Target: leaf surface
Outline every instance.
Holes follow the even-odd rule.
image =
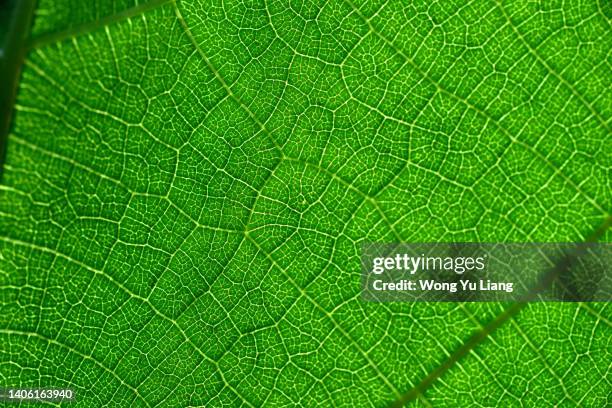
[[[530,304],[514,312],[507,303],[372,304],[359,300],[361,242],[510,241],[582,241],[607,220],[612,205],[610,139],[612,108],[611,65],[612,31],[606,2],[384,2],[203,2],[192,0],[147,3],[100,1],[87,8],[75,0],[40,1],[17,99],[0,193],[0,377],[5,385],[73,387],[80,405],[155,406],[385,406],[400,401],[433,372],[433,381],[406,402],[415,406],[541,406],[603,406],[610,402],[611,310],[607,304]],[[484,334],[459,360],[452,357],[476,333]],[[497,330],[488,330],[503,313],[511,313]]]

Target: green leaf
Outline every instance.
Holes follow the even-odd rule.
[[[330,2],[222,1],[114,1],[40,0],[17,97],[0,188],[0,375],[2,387],[73,387],[79,406],[385,406],[405,403],[416,406],[604,406],[610,403],[612,310],[608,304],[367,303],[360,300],[360,245],[365,241],[393,242],[478,241],[582,241],[607,222],[612,206],[610,136],[612,109],[612,36],[609,2],[442,1]]]

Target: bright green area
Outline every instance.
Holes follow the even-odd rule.
[[[82,1],[74,0],[68,1],[46,0],[38,0],[38,7],[36,13],[36,18],[32,30],[32,37],[36,38],[56,32],[66,30],[76,26],[98,20],[105,17],[114,15],[144,2],[141,0],[94,0]]]
[[[24,69],[0,192],[0,381],[3,385],[74,387],[80,406],[377,406],[387,406],[437,368],[475,332],[509,306],[502,304],[370,304],[359,300],[359,245],[365,241],[581,241],[605,221],[612,207],[610,136],[612,109],[612,23],[598,2],[451,1],[321,2],[216,2],[187,0],[158,6],[100,27],[93,19],[110,17],[132,5],[100,1],[91,9],[76,0],[41,1],[33,35],[52,35],[78,25],[79,34],[31,50]],[[437,380],[414,406],[604,406],[610,403],[612,347],[612,309],[606,304],[548,304],[529,305]]]

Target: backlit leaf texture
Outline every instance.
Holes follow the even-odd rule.
[[[605,406],[612,403],[612,311],[606,303],[536,303],[520,306],[492,303],[367,303],[360,300],[360,245],[364,242],[476,241],[481,242],[582,242],[607,221],[612,207],[611,171],[612,63],[612,10],[610,1],[279,1],[39,0],[17,96],[0,189],[0,386],[74,388],[78,406],[215,406],[275,407],[296,406],[381,407],[404,403],[410,406]]]

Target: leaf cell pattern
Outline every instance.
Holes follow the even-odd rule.
[[[400,402],[412,406],[604,406],[610,403],[612,347],[611,310],[608,304],[528,304],[492,332],[489,325],[509,310],[509,305],[493,303],[375,304],[359,300],[359,250],[363,241],[582,241],[609,218],[612,206],[610,136],[612,109],[612,39],[610,2],[600,1],[277,1],[112,1],[40,0],[20,86],[0,189],[0,377],[6,386],[73,387],[80,406],[384,406]],[[453,355],[476,333],[487,334],[458,360]],[[426,388],[418,385],[433,374]]]

